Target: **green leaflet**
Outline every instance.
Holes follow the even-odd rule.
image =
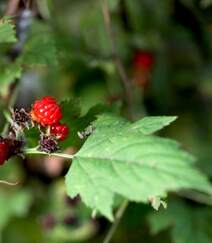
[[[15,26],[14,26],[9,18],[5,18],[1,20],[0,21],[0,43],[13,43],[17,41],[15,34]]]
[[[2,95],[6,95],[9,91],[10,85],[16,80],[14,79],[20,78],[22,73],[22,69],[20,65],[16,64],[11,64],[11,65],[5,68],[2,68],[1,72],[0,70],[0,88],[1,86],[0,93]]]
[[[113,215],[112,211],[113,205],[114,195],[118,194],[132,201],[148,203],[149,199],[155,196],[162,196],[168,191],[174,191],[184,188],[191,188],[208,193],[212,193],[212,189],[206,177],[197,170],[192,167],[193,157],[187,153],[181,150],[178,143],[169,139],[162,138],[151,135],[145,135],[160,129],[168,124],[176,118],[172,117],[163,117],[145,118],[139,121],[132,123],[113,115],[106,114],[99,117],[94,124],[95,130],[93,134],[89,137],[81,149],[75,156],[72,166],[66,176],[66,183],[68,194],[73,197],[79,194],[86,205],[99,212],[111,220],[113,220]],[[148,128],[148,122],[153,129],[147,129],[142,130],[142,124],[145,124],[145,128]]]

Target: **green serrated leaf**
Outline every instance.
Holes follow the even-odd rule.
[[[23,50],[22,54],[19,59],[20,63],[28,66],[32,66],[39,65],[39,66],[56,65],[57,63],[57,52],[54,37],[50,31],[46,26],[39,23],[35,23],[32,27],[33,30],[31,35],[25,44]]]
[[[118,194],[132,201],[148,203],[151,197],[162,196],[169,191],[174,191],[184,188],[191,188],[208,193],[212,193],[212,188],[206,177],[197,170],[192,167],[193,157],[180,149],[178,143],[171,140],[144,134],[140,131],[140,125],[137,129],[133,124],[121,118],[111,115],[101,115],[93,125],[96,129],[93,133],[87,140],[79,152],[75,155],[72,166],[66,177],[66,183],[68,194],[73,197],[79,194],[86,205],[96,210],[112,221],[113,215],[112,210],[114,202],[114,195]],[[151,124],[157,118],[150,118],[149,123]],[[158,128],[162,129],[161,122]]]
[[[15,28],[14,24],[13,24],[9,18],[2,18],[4,19],[0,20],[0,43],[13,43],[17,41],[16,37]]]
[[[179,200],[171,201],[167,210],[162,210],[156,213],[153,213],[149,215],[148,219],[151,231],[152,234],[156,234],[163,230],[170,228],[171,232],[172,242],[175,243],[208,243],[212,242],[212,234],[211,225],[212,215],[211,210],[203,208],[201,209],[197,208],[195,210]]]
[[[132,129],[139,129],[142,133],[147,135],[150,134],[151,134],[159,130],[168,125],[177,119],[177,117],[176,116],[172,117],[164,116],[159,116],[157,117],[146,117],[139,121],[132,124]]]

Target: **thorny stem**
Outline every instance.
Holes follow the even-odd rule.
[[[73,159],[74,157],[74,155],[67,154],[63,153],[51,153],[51,154],[41,151],[40,151],[36,148],[28,148],[23,151],[24,153],[24,154],[28,155],[26,154],[31,155],[42,155],[55,156],[67,159]]]
[[[110,40],[112,49],[112,53],[114,60],[115,65],[117,70],[119,74],[124,88],[127,105],[128,111],[131,119],[133,119],[134,115],[133,106],[133,100],[132,83],[127,74],[125,70],[124,66],[120,57],[117,51],[116,43],[115,40],[111,25],[111,17],[108,4],[108,0],[102,0],[102,9],[105,27],[107,33]]]
[[[115,216],[115,220],[108,232],[104,240],[103,239],[103,243],[109,243],[111,240],[117,228],[118,227],[121,220],[129,204],[129,201],[128,200],[124,200],[120,207],[119,208]]]

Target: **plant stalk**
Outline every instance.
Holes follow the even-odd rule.
[[[118,227],[121,220],[129,204],[129,201],[126,199],[125,199],[119,208],[117,212],[116,211],[115,219],[108,232],[106,236],[103,241],[103,243],[109,243],[111,240],[117,228]]]
[[[67,154],[61,153],[48,153],[41,151],[40,151],[36,148],[28,148],[23,151],[24,153],[24,154],[28,155],[26,154],[31,155],[42,155],[55,156],[67,159],[73,159],[74,157],[74,155]]]

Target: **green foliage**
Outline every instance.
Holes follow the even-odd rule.
[[[146,117],[141,120],[138,121],[133,123],[131,128],[134,129],[138,130],[142,133],[146,135],[152,134],[153,133],[159,130],[168,125],[176,119],[178,117],[169,117],[163,116],[165,117]]]
[[[13,43],[17,41],[15,31],[15,26],[12,22],[11,19],[7,18],[2,18],[4,19],[0,20],[0,44],[3,43]]]
[[[79,100],[77,99],[70,99],[65,101],[61,102],[61,105],[63,117],[61,121],[61,122],[66,124],[69,127],[70,131],[68,138],[63,142],[61,144],[63,149],[64,148],[74,146],[79,147],[77,146],[82,145],[83,140],[78,136],[78,132],[83,132],[90,124],[92,122],[96,119],[96,116],[102,113],[107,111],[111,111],[111,108],[108,107],[103,105],[97,105],[93,107],[84,115],[81,114],[81,110]]]
[[[212,239],[212,231],[211,227],[212,213],[210,209],[204,208],[206,209],[198,208],[194,210],[189,206],[179,200],[174,200],[170,202],[167,210],[162,210],[156,213],[149,215],[148,219],[150,226],[152,234],[158,234],[159,232],[171,228],[171,233],[172,243],[210,243]]]
[[[29,204],[31,201],[31,196],[29,191],[20,190],[22,191],[16,190],[13,194],[11,190],[8,194],[4,190],[0,190],[0,206],[1,210],[0,225],[0,234],[1,232],[10,219],[10,218],[15,216],[19,217],[24,216],[26,215],[29,209]]]
[[[171,140],[150,135],[145,135],[158,130],[173,121],[175,117],[144,118],[143,120],[132,123],[113,115],[101,115],[93,125],[95,129],[93,133],[87,140],[79,152],[74,157],[73,164],[66,177],[66,184],[69,196],[73,197],[79,194],[84,202],[95,211],[99,212],[111,220],[113,219],[112,209],[113,205],[114,195],[118,194],[132,201],[147,203],[152,197],[159,196],[164,196],[169,191],[175,191],[179,189],[186,188],[194,189],[208,193],[212,193],[212,189],[208,181],[199,171],[192,167],[193,157],[186,153],[180,150],[179,145],[175,142]]]
[[[54,42],[51,36],[46,36],[41,34],[41,35],[34,36],[33,38],[26,43],[23,53],[21,57],[21,62],[25,64],[30,66],[37,65],[46,65],[57,64],[56,53]]]
[[[26,129],[25,128],[25,133],[24,131],[26,142],[28,147],[34,147],[38,146],[38,142],[40,138],[40,133],[38,128],[36,127],[32,127],[34,128]]]
[[[51,32],[51,30],[49,30],[48,26],[43,25],[40,23],[34,23],[35,26],[30,36],[24,46],[23,51],[19,59],[19,62],[28,66],[33,66],[37,65],[41,66],[52,65],[56,65],[57,63],[57,50],[56,50],[54,38]]]
[[[14,82],[14,80],[21,77],[22,72],[22,68],[17,64],[12,64],[7,67],[3,68],[0,72],[0,86],[1,84],[0,94],[4,96],[5,95],[8,93],[10,85]]]

